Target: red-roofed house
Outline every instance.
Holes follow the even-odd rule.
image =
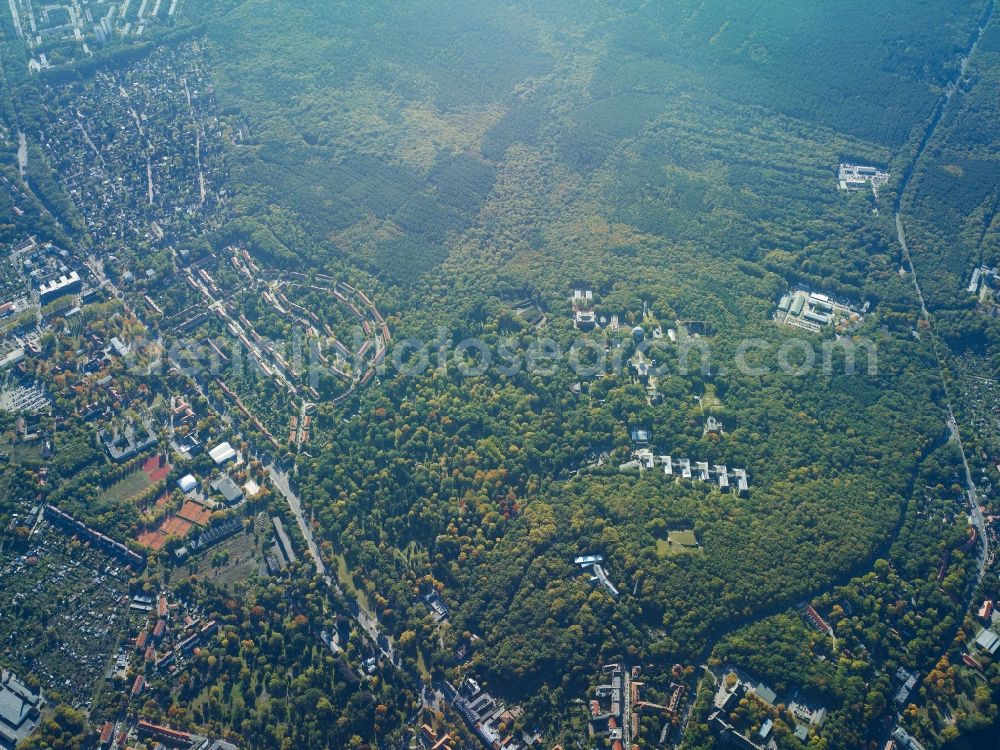
[[[983,670],[982,664],[969,654],[965,652],[962,656],[963,663],[972,668],[978,669],[979,671]]]
[[[137,729],[140,736],[150,736],[156,739],[171,743],[180,743],[189,745],[191,741],[191,735],[171,728],[153,724],[144,720],[140,720],[137,725]]]
[[[424,724],[420,727],[425,739],[429,742],[433,742],[436,741],[436,733],[428,724]]]

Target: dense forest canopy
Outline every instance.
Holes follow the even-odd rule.
[[[206,646],[176,689],[160,678],[141,709],[150,717],[240,738],[249,748],[394,746],[415,735],[417,715],[473,744],[462,719],[427,696],[472,676],[526,713],[505,730],[571,748],[585,737],[586,703],[604,665],[617,661],[646,670],[652,697],[689,694],[693,710],[637,720],[637,746],[707,748],[723,742],[707,716],[723,668],[736,667],[784,694],[799,691],[829,707],[829,725],[802,736],[783,706],[744,700],[728,717],[752,735],[772,719],[780,748],[859,748],[899,722],[932,747],[995,718],[1000,674],[990,658],[955,671],[973,631],[968,604],[999,593],[978,565],[965,504],[970,495],[991,514],[1000,435],[982,415],[1000,406],[963,397],[971,383],[996,378],[1000,339],[992,287],[968,293],[969,275],[1000,263],[997,83],[1000,79],[1000,35],[991,0],[828,3],[558,0],[363,2],[248,0],[209,3],[130,46],[104,45],[93,57],[39,69],[3,12],[0,173],[17,184],[24,140],[30,167],[23,196],[0,190],[0,239],[13,244],[29,231],[104,258],[120,296],[70,315],[68,300],[38,310],[49,328],[23,375],[48,382],[56,410],[52,460],[14,459],[3,477],[4,503],[49,502],[116,538],[140,539],[186,501],[174,486],[183,472],[219,476],[208,455],[180,459],[131,502],[121,496],[146,457],[114,465],[96,438],[114,422],[159,419],[161,447],[180,391],[198,410],[194,431],[232,441],[249,459],[239,478],[264,485],[238,539],[255,551],[272,518],[283,518],[301,555],[278,574],[231,581],[224,553],[182,564],[172,537],[131,587],[170,589],[221,621],[222,640]],[[185,175],[168,217],[102,240],[87,192],[60,170],[55,124],[75,123],[76,169],[109,153],[126,126],[94,126],[83,102],[100,94],[139,126],[128,210],[156,212],[153,175]],[[369,341],[386,357],[368,373],[327,375],[309,395],[229,360],[242,345],[255,353],[321,328],[336,342]],[[168,358],[109,368],[108,392],[73,381],[87,333],[164,343]],[[61,705],[35,746],[72,746],[86,722]],[[214,346],[225,365],[181,371],[169,346],[179,340]],[[842,162],[890,172],[878,189],[838,190]],[[553,368],[475,366],[484,351],[531,363],[541,343],[561,354]],[[920,704],[892,706],[898,667],[921,675]],[[666,471],[663,456],[705,463],[708,482]],[[590,374],[569,365],[582,348],[619,365]],[[433,366],[403,373],[405,344],[439,355]],[[176,98],[120,93],[151,78]],[[747,472],[746,492],[717,481],[726,466]],[[797,614],[809,602],[832,623],[830,634]],[[601,576],[573,562],[580,555],[601,555]],[[787,310],[809,298],[814,325]],[[385,643],[362,632],[376,621]]]
[[[826,182],[837,157],[862,157],[881,164],[931,116],[941,87],[951,78],[983,5],[841,4],[835,9],[791,3],[761,9],[743,5],[707,7],[700,3],[518,3],[484,6],[465,3],[415,3],[397,7],[247,2],[213,29],[220,51],[239,49],[241,54],[220,54],[217,75],[220,99],[247,116],[251,138],[237,153],[233,175],[247,187],[239,198],[256,218],[271,212],[277,221],[290,210],[314,240],[367,264],[389,283],[410,282],[442,261],[447,248],[480,217],[503,168],[528,200],[533,182],[566,180],[578,191],[596,168],[621,169],[615,162],[631,148],[647,170],[664,161],[661,173],[622,177],[626,197],[611,194],[616,210],[638,212],[659,236],[672,240],[687,218],[683,208],[701,208],[729,183],[736,199],[754,191],[763,173],[778,180],[800,168],[780,146],[763,156],[769,145],[804,130],[812,170]],[[635,186],[654,191],[657,178],[669,180],[674,206],[645,205]],[[794,248],[764,246],[752,235],[728,240],[742,254]],[[708,142],[710,153],[690,153],[697,143],[672,137],[677,128],[693,128]],[[739,138],[764,139],[757,151]],[[526,241],[541,243],[537,222]],[[828,149],[829,157],[817,160],[813,146]],[[510,172],[516,168],[541,170],[537,175]],[[721,131],[711,135],[702,130],[709,122]]]

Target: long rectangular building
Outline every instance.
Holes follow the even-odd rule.
[[[279,517],[275,516],[272,519],[276,537],[283,556],[289,565],[297,561],[297,556],[293,547],[283,527],[283,523]]]
[[[139,736],[146,736],[169,743],[189,748],[192,743],[192,736],[188,733],[152,723],[144,720],[140,720],[137,725],[137,729]]]
[[[62,275],[58,278],[42,283],[39,288],[39,296],[40,300],[43,304],[62,295],[78,291],[82,284],[82,279],[76,271],[72,271],[69,275]]]
[[[59,509],[51,505],[46,505],[44,512],[46,518],[55,525],[60,527],[70,532],[76,532],[86,537],[109,553],[138,568],[145,566],[146,559],[123,544],[111,539],[101,532],[91,528]]]

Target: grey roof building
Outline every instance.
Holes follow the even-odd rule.
[[[753,689],[756,696],[765,702],[771,705],[775,704],[777,697],[776,693],[769,687],[762,683],[758,683]]]
[[[223,474],[211,483],[211,487],[216,491],[221,494],[226,504],[231,505],[235,504],[242,500],[244,496],[243,492],[229,474]]]
[[[0,681],[0,748],[11,750],[34,730],[40,719],[40,713],[45,702],[40,693],[35,693],[17,679],[13,673],[4,669]]]

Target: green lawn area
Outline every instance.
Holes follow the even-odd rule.
[[[150,485],[149,478],[141,468],[127,475],[120,480],[101,492],[100,497],[100,501],[115,500],[129,500],[147,489]]]
[[[714,384],[710,383],[706,383],[704,389],[704,394],[702,397],[702,407],[706,410],[718,408],[722,406],[722,404],[716,394],[716,388]]]
[[[365,591],[357,587],[347,565],[345,557],[340,553],[337,557],[337,577],[344,590],[355,595],[361,608],[370,612],[370,604],[367,595]]]
[[[11,447],[10,454],[11,458],[18,463],[35,464],[41,462],[41,441],[34,441],[29,443],[18,442]]]
[[[12,433],[8,432],[0,436],[0,453],[7,453],[11,462],[16,463],[25,463],[31,465],[38,465],[41,461],[41,448],[42,444],[41,440],[37,440],[27,443],[14,440]]]
[[[659,539],[656,540],[656,546],[657,554],[662,557],[672,555],[690,552],[698,552],[702,551],[700,547],[693,531],[689,530],[669,532],[667,540]]]

